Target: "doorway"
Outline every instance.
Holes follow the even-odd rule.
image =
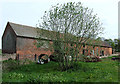
[[[102,56],[104,56],[104,51],[102,49]]]

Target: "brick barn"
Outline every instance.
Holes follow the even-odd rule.
[[[38,36],[37,31],[38,28],[22,25],[14,23],[8,22],[6,26],[5,30],[2,37],[2,53],[4,54],[6,53],[11,54],[15,53],[17,57],[18,53],[19,55],[19,59],[23,59],[28,58],[32,60],[37,59],[35,58],[39,58],[37,57],[44,54],[47,54],[49,57],[52,53],[51,54],[50,50],[42,48],[37,48],[35,44],[37,41]],[[110,55],[112,54],[112,50],[111,46],[104,42],[100,42],[102,43],[99,43],[99,45],[94,45],[94,47],[92,47],[92,51],[93,49],[92,54],[95,55],[97,54],[95,54],[96,50],[98,52],[100,56],[106,55]],[[89,44],[85,44],[82,49],[83,50],[80,50],[82,54],[85,54],[85,52],[92,52],[88,49],[86,49]],[[49,41],[50,40],[44,39],[41,40],[47,41],[45,40]]]

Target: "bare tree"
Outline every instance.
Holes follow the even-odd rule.
[[[41,40],[42,36],[47,37],[45,38],[51,40],[51,42],[48,42],[49,45],[50,43],[49,48],[56,54],[54,55],[58,58],[58,62],[62,70],[64,70],[68,69],[73,66],[73,63],[77,61],[77,59],[80,55],[80,51],[82,47],[82,45],[87,43],[89,40],[89,43],[92,43],[92,41],[91,39],[95,38],[97,35],[101,33],[103,29],[101,26],[101,24],[98,17],[96,17],[98,16],[93,14],[93,10],[82,6],[81,2],[76,3],[68,2],[70,3],[60,4],[61,5],[57,4],[57,5],[52,7],[48,12],[46,10],[44,16],[42,17],[43,21],[42,24],[39,24],[39,27],[44,30],[38,32]],[[71,60],[67,59],[71,57],[72,58]],[[51,44],[52,41],[52,45]]]

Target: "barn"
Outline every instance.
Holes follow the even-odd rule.
[[[14,23],[10,22],[8,22],[6,26],[5,30],[2,37],[2,52],[3,54],[7,53],[10,54],[14,54],[15,52],[16,56],[16,58],[19,54],[19,59],[23,59],[27,58],[33,60],[38,58],[38,56],[46,54],[49,56],[53,53],[48,49],[46,47],[46,50],[44,46],[44,48],[39,48],[34,44],[37,43],[38,33],[37,34],[38,28],[33,27],[19,24]],[[112,54],[112,50],[111,46],[103,42],[101,42],[100,45],[94,45],[93,50],[94,50],[93,53],[93,55],[95,51],[98,51],[99,54],[103,56],[104,55],[110,55]],[[86,44],[87,45],[82,47],[84,47],[84,49],[80,51],[82,52],[80,53],[85,54],[86,50],[85,52],[85,47],[90,45]],[[45,39],[40,39],[45,41],[49,41],[51,40]],[[89,51],[88,49],[87,51]]]

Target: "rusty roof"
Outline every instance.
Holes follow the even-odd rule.
[[[41,30],[45,32],[49,32],[50,34],[50,31],[41,29],[39,28],[28,26],[14,23],[10,22],[7,23],[10,24],[10,25],[16,34],[18,36],[32,38],[39,38],[41,36],[41,38],[51,40],[49,39],[45,36],[42,34],[42,35],[38,35],[38,31],[42,31]],[[101,41],[97,41],[95,40],[91,43],[94,45],[99,46],[97,45],[102,46],[111,47],[108,43]],[[90,45],[90,42],[89,41],[84,44]],[[54,33],[54,32],[53,31],[53,33]],[[48,37],[49,37],[49,36],[48,35]]]

